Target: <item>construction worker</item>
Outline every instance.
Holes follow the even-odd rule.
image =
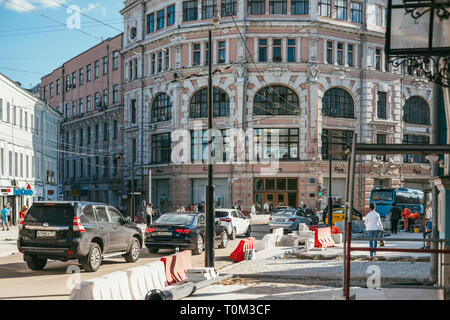
[[[405,231],[408,230],[408,218],[411,214],[411,210],[410,209],[405,207],[403,213],[402,211],[403,218],[404,216],[405,227]]]

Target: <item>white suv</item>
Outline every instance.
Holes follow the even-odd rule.
[[[249,237],[251,233],[251,227],[250,222],[247,217],[244,216],[239,210],[233,209],[215,209],[215,220],[220,221],[221,225],[225,227],[230,239],[235,239],[239,235],[243,235]]]

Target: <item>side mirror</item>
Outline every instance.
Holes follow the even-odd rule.
[[[217,225],[221,225],[221,222],[220,221],[216,221],[215,224],[215,225],[219,226]]]
[[[124,224],[129,223],[133,222],[132,221],[131,217],[128,216],[123,219]]]

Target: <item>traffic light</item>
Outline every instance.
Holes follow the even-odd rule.
[[[323,196],[322,195],[322,186],[319,185],[318,187],[318,191],[317,192],[319,197]]]

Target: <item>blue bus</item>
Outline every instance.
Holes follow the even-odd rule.
[[[393,203],[396,203],[399,208],[403,211],[405,207],[410,209],[413,213],[418,211],[420,215],[424,213],[424,195],[423,191],[413,189],[405,188],[374,188],[371,192],[370,199],[370,203],[376,203],[376,210],[382,218],[389,216],[391,208]]]

